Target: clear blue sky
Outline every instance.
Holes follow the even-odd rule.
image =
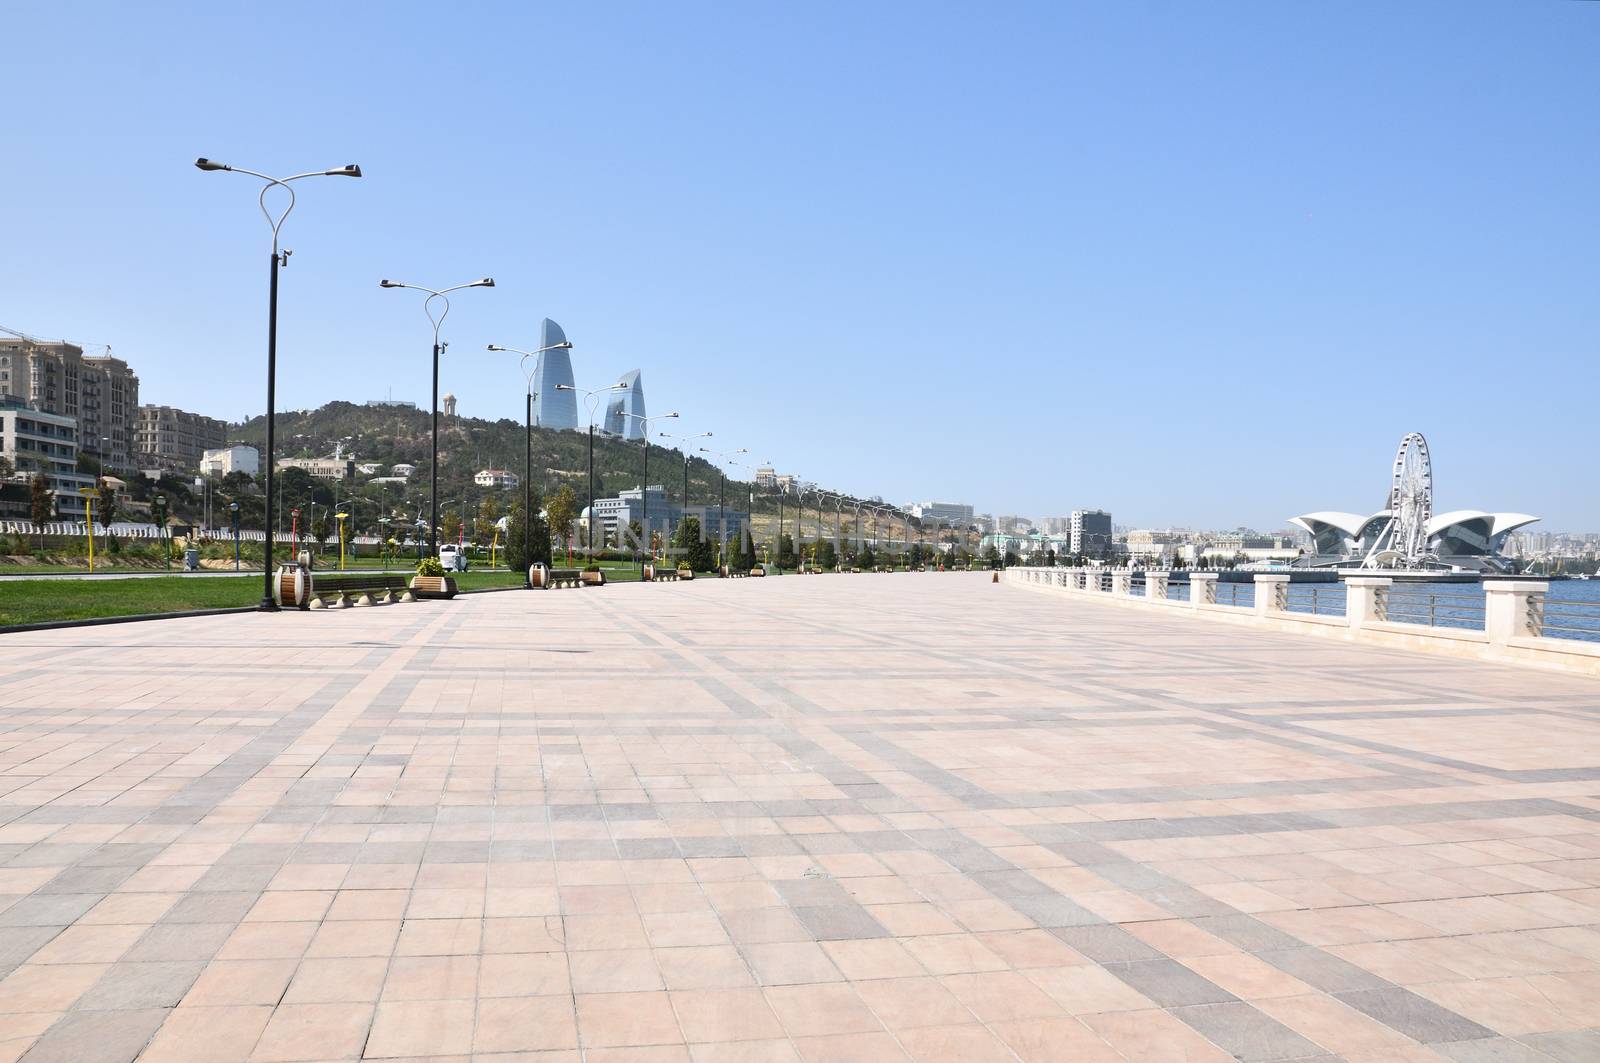
[[[571,336],[580,386],[600,386],[639,366],[653,411],[682,410],[682,426],[829,485],[904,501],[933,497],[1037,517],[1101,505],[1123,524],[1273,527],[1309,508],[1377,509],[1399,436],[1421,429],[1433,444],[1439,505],[1538,512],[1549,529],[1600,529],[1600,294],[1600,2],[1441,3],[543,4],[5,5],[0,24],[8,48],[0,322],[40,334],[110,344],[140,372],[143,398],[234,419],[261,411],[268,237],[247,178],[193,170],[196,155],[282,173],[359,162],[364,180],[308,180],[286,229],[279,400],[284,409],[387,395],[427,402],[428,330],[416,297],[377,288],[383,276],[439,287],[490,273],[500,287],[458,296],[444,381],[470,415],[521,417],[521,377],[485,343],[532,346],[547,314]]]

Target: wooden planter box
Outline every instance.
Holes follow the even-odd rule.
[[[606,581],[605,575],[605,571],[584,571],[580,573],[580,579],[583,585],[588,586],[604,586]]]
[[[419,599],[452,599],[458,592],[458,586],[452,576],[426,576],[418,575],[413,577],[410,585],[412,593]]]
[[[692,580],[696,577],[694,571],[690,568],[680,568],[677,570],[678,580]]]

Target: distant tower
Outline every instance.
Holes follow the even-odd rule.
[[[457,414],[457,400],[453,393],[448,393],[443,396],[442,403],[443,414],[448,417],[455,417]]]
[[[569,349],[546,350],[538,356],[533,385],[535,394],[534,419],[536,424],[547,428],[573,430],[578,429],[576,393],[569,390],[558,390],[556,384],[571,388],[575,384]],[[558,324],[547,318],[541,324],[540,348],[567,342],[564,332]]]
[[[618,383],[626,386],[626,390],[620,391],[610,401],[607,408],[604,429],[608,434],[630,440],[643,439],[644,427],[642,419],[647,415],[640,371],[636,369],[622,375]]]

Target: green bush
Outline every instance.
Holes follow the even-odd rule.
[[[420,576],[441,577],[446,574],[445,568],[436,556],[427,556],[417,563],[416,574]]]

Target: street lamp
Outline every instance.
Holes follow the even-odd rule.
[[[754,549],[753,521],[755,476],[755,470],[758,466],[732,460],[728,463],[751,472],[751,478],[748,482],[748,488],[747,511],[745,523],[745,528]],[[771,461],[762,461],[759,466],[771,466]]]
[[[642,506],[641,525],[648,552],[650,533],[648,522],[648,465],[649,443],[649,425],[651,421],[661,419],[677,419],[680,415],[676,412],[649,417],[637,414],[624,412],[624,418],[632,418],[640,420],[644,445],[641,484],[641,500]],[[645,561],[641,552],[640,563],[640,572],[642,580]]]
[[[586,530],[587,544],[592,557],[594,545],[594,533],[595,515],[594,510],[595,492],[593,458],[594,428],[594,412],[598,399],[609,392],[629,390],[629,383],[620,382],[605,388],[597,389],[579,389],[572,385],[556,384],[555,389],[581,394],[584,398],[588,414],[588,493],[589,504]]]
[[[351,164],[340,168],[309,172],[281,178],[224,164],[205,158],[195,160],[195,166],[203,171],[220,171],[241,173],[264,181],[257,202],[272,231],[271,270],[270,274],[266,406],[266,427],[263,597],[259,607],[263,611],[277,611],[272,586],[272,565],[274,545],[273,524],[273,495],[275,436],[275,376],[279,271],[286,264],[291,252],[280,248],[279,237],[282,225],[295,206],[296,198],[291,182],[314,176],[362,177],[359,165]],[[267,193],[276,186],[288,192],[288,202],[276,218],[266,204]]]
[[[532,410],[536,394],[532,389],[533,374],[527,367],[527,359],[549,350],[573,348],[568,340],[529,351],[493,344],[487,346],[487,351],[517,353],[522,357],[519,366],[526,380],[525,441],[524,504],[523,537],[525,589],[532,589],[530,574],[530,531],[533,520],[531,509],[531,484]],[[534,373],[538,369],[535,362]]]
[[[229,505],[230,523],[235,545],[235,571],[238,572],[240,568],[240,530],[239,505],[238,501],[231,501]]]
[[[431,479],[431,523],[429,531],[432,550],[437,555],[438,502],[437,497],[438,475],[439,386],[440,328],[450,309],[448,293],[467,288],[496,286],[493,278],[486,278],[438,290],[386,279],[380,281],[380,288],[409,289],[427,292],[423,307],[433,327],[432,364],[432,424]],[[433,305],[435,299],[441,300],[442,307],[436,318]]]
[[[733,455],[749,453],[746,447],[727,452],[716,452],[703,447],[698,449],[704,453],[712,454],[720,459],[719,470],[721,477],[719,492],[719,542],[718,561],[719,569],[725,562],[726,548],[725,501],[726,471],[725,463],[731,461]]]
[[[391,547],[390,536],[390,526],[392,522],[390,517],[380,517],[378,522],[380,529],[380,551],[383,559],[384,571],[388,571]]]

